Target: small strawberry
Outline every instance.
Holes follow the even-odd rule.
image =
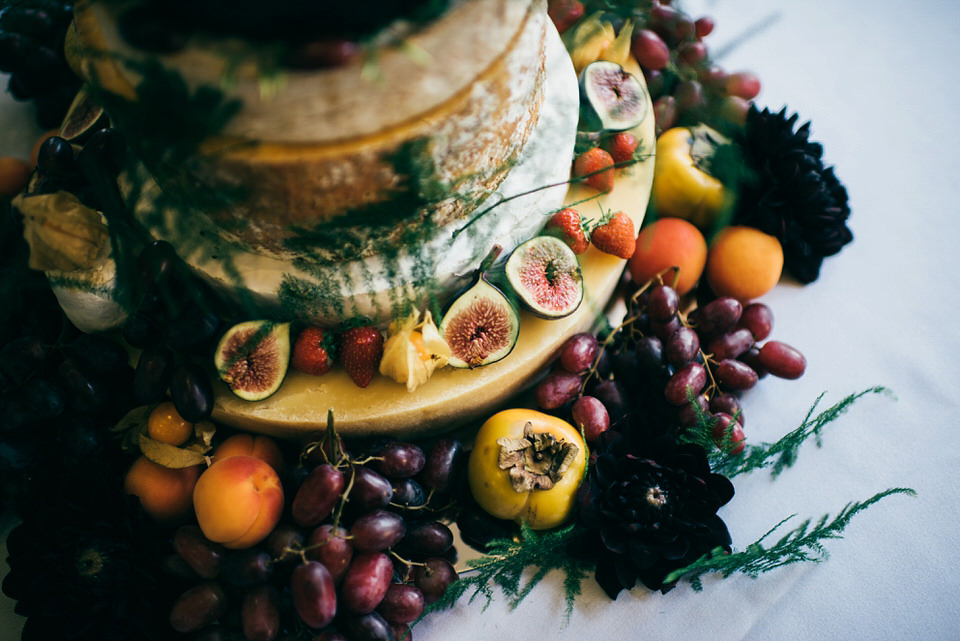
[[[331,368],[334,362],[335,343],[332,334],[323,328],[311,326],[301,331],[294,343],[290,365],[296,370],[311,375],[317,376],[327,373]]]
[[[348,329],[342,334],[340,359],[343,366],[352,380],[360,387],[367,387],[377,372],[383,353],[384,340],[382,334],[374,327],[365,325]]]
[[[591,241],[598,250],[625,259],[630,258],[635,251],[636,243],[636,235],[632,219],[622,212],[607,212],[592,231],[590,237]]]
[[[551,216],[545,227],[548,233],[555,234],[570,246],[574,253],[579,255],[587,250],[589,246],[589,241],[583,228],[579,212],[571,208],[565,208]]]
[[[583,4],[578,0],[548,0],[548,15],[554,23],[556,28],[559,33],[563,33],[584,16],[585,12]]]
[[[614,168],[614,160],[606,150],[596,147],[582,153],[575,158],[573,168],[573,178],[581,179],[586,184],[603,192],[607,192],[613,189],[615,177]]]
[[[636,151],[639,146],[639,138],[628,132],[619,132],[610,137],[609,143],[609,148],[611,156],[616,164],[628,163],[634,161]]]

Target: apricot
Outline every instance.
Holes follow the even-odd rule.
[[[215,461],[238,455],[249,456],[263,460],[270,465],[279,475],[284,468],[282,452],[274,440],[267,436],[244,433],[238,433],[227,438],[217,447],[212,458]]]
[[[192,508],[192,498],[195,486],[201,474],[202,466],[193,466],[185,468],[168,468],[152,461],[144,456],[140,456],[132,465],[125,476],[124,487],[127,493],[138,497],[145,512],[157,522],[168,524],[180,521],[189,516]]]
[[[783,250],[777,238],[752,227],[742,226],[730,226],[721,230],[714,238],[709,249],[705,273],[708,285],[717,296],[730,296],[743,302],[758,298],[771,290],[779,282],[784,262]]]
[[[207,538],[228,548],[236,549],[249,547],[265,539],[279,521],[284,505],[284,494],[278,474],[268,463],[252,456],[236,455],[217,460],[201,474],[194,489],[193,502],[198,524]]]
[[[30,177],[31,171],[30,165],[22,159],[10,156],[2,156],[0,159],[0,197],[5,196],[14,196],[26,187]]]
[[[628,268],[633,279],[637,284],[643,284],[662,272],[665,284],[671,284],[675,275],[677,277],[675,288],[680,296],[692,290],[701,277],[707,258],[707,245],[703,235],[696,226],[686,220],[678,218],[661,218],[642,228],[637,237],[636,248],[628,263]],[[675,266],[678,272],[665,271]]]

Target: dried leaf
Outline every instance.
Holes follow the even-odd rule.
[[[196,444],[183,448],[156,441],[145,434],[141,433],[139,439],[139,444],[142,454],[148,459],[165,467],[176,469],[184,468],[206,463],[207,459],[204,453],[208,450],[201,445]]]
[[[106,223],[100,213],[82,204],[74,195],[64,191],[54,193],[34,195],[19,195],[14,202],[15,207],[22,213],[24,221],[24,236],[30,248],[30,268],[43,271],[72,271],[90,269],[109,252],[110,242]]]

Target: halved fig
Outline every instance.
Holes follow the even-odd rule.
[[[516,344],[519,331],[519,319],[517,310],[501,290],[486,280],[485,271],[493,259],[488,256],[471,286],[452,301],[442,318],[439,329],[441,335],[449,346],[452,353],[448,365],[459,368],[473,368],[497,362],[507,356]],[[497,247],[490,255],[495,258],[499,251]]]
[[[264,320],[255,320],[240,323],[228,329],[221,339],[214,356],[214,363],[220,378],[240,398],[251,401],[263,400],[278,390],[284,379],[290,358],[290,323],[280,323]]]
[[[605,131],[616,132],[631,129],[639,125],[646,115],[647,109],[646,91],[644,83],[617,63],[605,60],[599,60],[586,65],[579,77],[581,103],[580,108],[581,123],[579,128],[586,131]]]
[[[580,305],[584,294],[581,270],[576,256],[568,244],[555,236],[539,236],[525,242],[516,248],[507,260],[505,268],[507,279],[520,300],[537,316],[553,319],[564,317],[574,312]]]

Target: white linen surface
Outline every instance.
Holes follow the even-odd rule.
[[[764,380],[744,397],[747,438],[771,442],[798,425],[817,396],[825,392],[821,410],[847,395],[875,385],[889,386],[895,396],[866,396],[824,432],[824,447],[804,446],[797,464],[775,480],[762,471],[737,479],[735,499],[721,511],[738,548],[747,546],[787,515],[815,519],[889,487],[911,486],[918,496],[892,496],[855,518],[842,540],[828,541],[829,562],[788,567],[756,578],[708,579],[701,594],[684,584],[664,597],[638,588],[611,602],[589,581],[571,621],[564,623],[561,577],[553,574],[514,611],[498,596],[489,608],[464,600],[448,613],[431,616],[413,630],[417,641],[559,639],[735,641],[802,640],[960,640],[960,537],[958,533],[960,450],[957,383],[960,378],[960,273],[954,259],[960,228],[960,120],[957,116],[960,6],[955,0],[702,0],[682,5],[692,16],[714,15],[718,30],[706,40],[713,53],[770,17],[766,27],[743,40],[719,61],[726,70],[753,69],[764,83],[757,104],[778,110],[785,105],[812,123],[812,138],[825,144],[825,158],[850,191],[854,240],[840,255],[826,260],[820,280],[806,287],[784,282],[764,298],[777,315],[773,336],[804,351],[809,369],[799,381]],[[0,106],[0,152],[28,149],[33,135],[25,110],[6,99]],[[20,624],[5,598],[0,608],[0,639],[15,639]]]

